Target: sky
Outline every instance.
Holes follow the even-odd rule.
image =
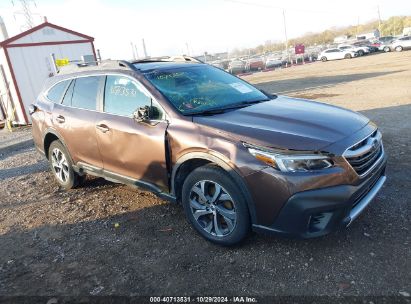
[[[309,32],[318,32],[334,26],[346,26],[378,19],[378,7],[382,20],[397,15],[411,15],[411,1],[399,0],[346,0],[342,1],[322,0],[309,1],[305,0],[282,1],[264,0],[105,0],[34,0],[29,0],[35,25],[42,23],[43,16],[47,16],[49,22],[77,31],[95,38],[95,45],[104,59],[129,59],[133,56],[131,43],[135,43],[139,57],[143,55],[142,39],[144,38],[148,55],[153,56],[186,54],[193,55],[230,51],[235,48],[254,47],[267,41],[285,41],[283,10],[285,17],[287,34],[288,38],[294,38]],[[0,0],[0,15],[4,20],[10,36],[18,34],[24,29],[25,17],[19,13],[21,9],[19,0]]]

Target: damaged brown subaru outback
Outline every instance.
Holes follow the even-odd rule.
[[[364,116],[352,111],[313,101],[272,95],[259,90],[248,83],[218,68],[199,62],[178,62],[160,59],[133,62],[121,61],[104,61],[95,66],[75,67],[50,78],[36,101],[30,108],[35,143],[39,151],[45,154],[58,183],[67,189],[78,186],[87,174],[103,177],[107,180],[146,188],[161,197],[182,204],[188,220],[197,232],[208,240],[223,245],[233,245],[244,239],[251,230],[269,232],[291,237],[309,238],[321,236],[351,224],[370,203],[384,184],[386,161],[381,134],[376,125]]]

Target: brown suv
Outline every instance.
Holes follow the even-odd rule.
[[[77,67],[50,79],[30,110],[33,124],[33,136],[37,147],[49,159],[51,169],[60,185],[68,189],[78,185],[86,173],[103,177],[108,180],[143,187],[165,198],[182,203],[189,222],[206,239],[224,245],[238,243],[251,229],[304,238],[320,236],[338,228],[348,226],[372,200],[384,183],[386,160],[380,133],[375,124],[360,114],[326,104],[264,93],[246,82],[215,67],[201,63],[146,60],[137,62],[115,61],[103,62],[97,66]]]

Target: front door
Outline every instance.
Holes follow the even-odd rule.
[[[106,79],[102,108],[96,123],[97,138],[105,171],[156,185],[163,189],[168,189],[168,180],[165,154],[165,133],[168,125],[163,110],[152,99],[144,87],[136,81],[126,76],[108,75]],[[133,114],[138,108],[152,105],[155,110],[155,115],[150,122],[138,122],[133,118]]]

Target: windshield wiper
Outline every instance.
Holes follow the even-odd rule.
[[[227,110],[231,110],[241,108],[245,106],[245,105],[241,106],[233,106],[227,107],[217,108],[206,110],[194,112],[190,112],[183,114],[186,115],[194,116],[199,115],[207,115],[220,114],[226,112]]]
[[[269,101],[269,99],[264,99],[262,100],[246,101],[230,105],[226,107],[216,108],[201,111],[184,113],[184,115],[193,115],[191,116],[200,115],[207,115],[220,114],[225,112],[228,110],[232,110],[246,107],[255,104],[267,101]]]
[[[238,104],[241,105],[247,105],[245,106],[255,104],[263,102],[269,101],[272,99],[261,99],[257,100],[245,101]]]

